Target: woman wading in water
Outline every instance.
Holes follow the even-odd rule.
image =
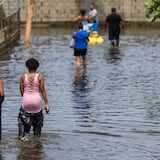
[[[36,59],[32,58],[26,61],[26,68],[27,66],[29,72],[21,76],[20,83],[20,92],[22,96],[22,102],[20,110],[18,117],[19,133],[19,139],[20,141],[24,141],[28,139],[25,137],[25,133],[29,133],[31,126],[33,126],[33,129],[34,137],[39,137],[41,134],[41,129],[43,125],[43,118],[42,107],[41,94],[45,104],[45,109],[48,114],[50,107],[49,106],[47,98],[46,91],[44,85],[44,79],[43,75],[37,73],[36,71],[39,66],[39,62]]]

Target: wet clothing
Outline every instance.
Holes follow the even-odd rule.
[[[20,110],[18,117],[19,134],[18,136],[20,140],[23,137],[25,137],[25,133],[29,133],[31,128],[32,125],[33,127],[34,136],[37,137],[41,136],[41,129],[43,125],[43,115],[42,110],[38,113],[29,113],[25,112],[21,107]]]
[[[42,105],[40,93],[39,84],[39,79],[38,81],[39,74],[35,74],[35,75],[34,79],[29,79],[28,75],[26,74],[25,73],[24,84],[24,91],[22,101],[22,105],[20,109],[20,111],[18,115],[19,136],[19,140],[20,139],[25,136],[25,133],[29,133],[32,125],[33,127],[34,136],[38,137],[39,136],[41,135],[41,129],[43,125],[43,120]]]
[[[75,45],[74,52],[74,56],[85,56],[87,52],[87,43],[89,35],[89,33],[83,30],[80,30],[76,32],[75,37]]]
[[[86,49],[87,47],[87,43],[89,35],[89,33],[87,33],[87,32],[83,30],[80,30],[76,32],[75,37],[75,48],[82,49]]]
[[[40,93],[39,88],[39,79],[38,81],[39,74],[36,74],[33,81],[29,80],[28,76],[29,75],[25,74],[24,85],[24,92],[22,100],[22,108],[28,113],[37,113],[41,111],[42,109],[42,105]]]
[[[74,52],[74,56],[86,56],[87,52],[87,49],[76,49],[75,47]]]
[[[98,31],[99,30],[99,26],[97,22],[94,22],[91,27],[91,31]]]
[[[116,13],[112,13],[106,17],[106,23],[110,24],[109,25],[109,40],[112,40],[119,39],[120,31],[120,22],[123,21],[120,15]]]
[[[0,106],[4,100],[4,96],[0,96]]]

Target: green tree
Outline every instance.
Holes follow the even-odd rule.
[[[159,18],[160,18],[160,0],[148,0],[145,4],[145,10],[146,16],[150,22],[152,22]]]

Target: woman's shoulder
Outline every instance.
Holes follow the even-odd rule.
[[[27,74],[22,74],[20,78],[20,79],[24,79]]]
[[[44,75],[40,73],[36,73],[37,76],[40,77]]]
[[[43,80],[44,78],[44,77],[41,73],[37,73],[37,74],[39,81]]]
[[[87,21],[88,20],[88,16],[79,16],[79,20],[82,21]]]

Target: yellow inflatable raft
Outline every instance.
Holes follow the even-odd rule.
[[[90,45],[94,45],[103,43],[104,41],[103,37],[99,36],[97,31],[94,31],[90,33],[89,40],[88,44]]]

